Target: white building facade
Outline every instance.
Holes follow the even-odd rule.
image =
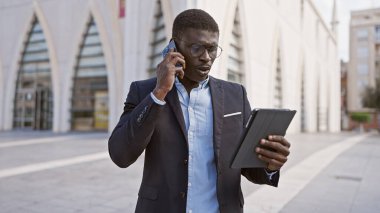
[[[81,1],[69,0],[64,1],[52,0],[7,1],[0,0],[0,78],[1,82],[0,131],[21,128],[50,129],[56,132],[65,132],[73,130],[112,130],[119,118],[131,82],[154,76],[154,68],[161,59],[160,52],[170,39],[173,20],[178,13],[189,8],[198,8],[206,10],[213,16],[219,25],[220,35],[219,45],[223,48],[223,53],[215,62],[211,72],[214,77],[242,83],[246,87],[252,107],[269,108],[275,107],[296,109],[298,111],[288,132],[311,132],[324,131],[335,132],[340,130],[340,66],[337,51],[336,32],[325,23],[311,0],[181,0],[126,0],[125,18],[119,18],[120,1],[85,0]],[[50,84],[39,83],[41,76],[52,80]],[[44,115],[44,122],[36,121],[36,115]]]
[[[20,129],[47,129],[56,132],[63,132],[74,130],[73,117],[74,112],[72,103],[75,78],[83,62],[91,74],[98,78],[102,68],[99,64],[99,60],[104,60],[107,86],[107,109],[105,121],[117,121],[122,102],[120,97],[125,96],[121,84],[123,76],[123,49],[124,19],[118,18],[119,6],[119,1],[108,1],[96,0],[78,1],[74,0],[64,1],[39,1],[35,0],[25,1],[18,0],[12,1],[2,0],[0,6],[0,60],[2,104],[0,109],[0,130]],[[41,87],[35,81],[46,75],[50,76],[50,86],[42,86],[43,90],[50,91],[51,95],[47,98],[41,100],[42,104],[34,104],[41,99],[36,98]],[[46,125],[40,125],[36,118],[47,111],[49,119],[44,117]],[[86,51],[91,53],[86,63],[80,60],[81,53]],[[93,34],[87,38],[89,26],[93,22],[96,27]],[[109,128],[96,128],[96,123],[86,129],[95,130]],[[94,99],[94,93],[87,97],[83,97],[86,101]],[[92,109],[82,109],[82,114],[89,114]],[[27,106],[16,109],[17,103],[23,103]],[[91,49],[98,44],[100,50]],[[35,80],[29,80],[32,75]],[[46,108],[42,105],[51,105]],[[24,80],[20,82],[21,75]],[[95,105],[93,100],[90,104]],[[84,46],[90,49],[89,52]],[[28,86],[29,82],[33,86]],[[114,108],[119,110],[114,112]],[[86,119],[81,120],[85,123]]]

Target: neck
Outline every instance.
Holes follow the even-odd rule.
[[[190,93],[192,89],[197,87],[199,86],[199,82],[196,82],[189,79],[188,79],[185,75],[182,79],[178,78],[181,83],[182,83],[189,95],[190,95]]]

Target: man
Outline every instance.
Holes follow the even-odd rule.
[[[247,98],[245,89],[241,85],[220,80],[208,75],[214,61],[222,51],[218,45],[219,33],[218,25],[208,13],[197,9],[190,9],[179,14],[174,20],[172,36],[176,46],[176,52],[172,48],[156,69],[157,77],[142,81],[132,82],[123,113],[109,140],[109,152],[112,159],[119,167],[127,167],[136,161],[145,149],[145,157],[143,177],[136,208],[136,212],[146,213],[151,212],[178,213],[182,212],[209,213],[219,212],[223,213],[242,212],[244,201],[240,186],[241,174],[254,183],[277,186],[279,178],[279,170],[287,160],[290,145],[282,136],[271,136],[261,141],[262,147],[251,151],[268,164],[267,169],[234,169],[230,167],[235,152],[239,146],[239,139],[251,110]]]

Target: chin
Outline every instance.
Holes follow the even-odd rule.
[[[195,78],[191,79],[191,80],[196,82],[199,83],[207,79],[208,75],[208,74],[204,76],[198,76]]]

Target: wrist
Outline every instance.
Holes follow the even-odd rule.
[[[154,96],[161,101],[164,101],[165,98],[168,92],[169,91],[163,90],[165,89],[155,88],[152,93],[153,93]]]
[[[268,173],[273,173],[278,171],[280,170],[274,170],[267,168],[265,168],[265,171]]]

